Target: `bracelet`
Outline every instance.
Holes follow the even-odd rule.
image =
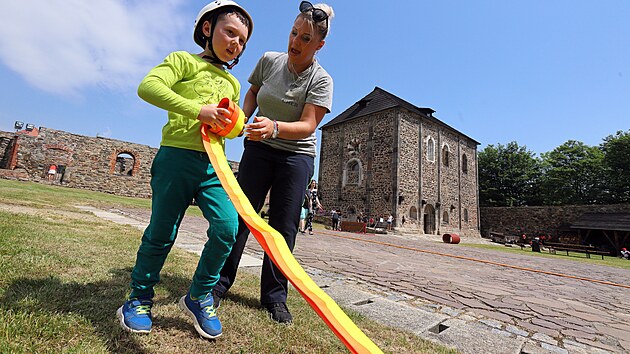
[[[272,139],[276,139],[278,137],[279,131],[278,122],[275,120],[273,120],[274,125],[273,132],[271,136]]]

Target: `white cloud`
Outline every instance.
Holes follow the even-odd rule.
[[[183,15],[178,7],[183,0],[102,0],[96,1],[74,0],[20,0],[16,1],[2,1],[0,8],[2,19],[0,23],[0,60],[8,67],[19,74],[32,85],[40,89],[60,95],[76,95],[83,89],[96,86],[102,86],[115,89],[135,86],[141,77],[171,51],[177,49],[176,39],[192,31],[192,20]]]

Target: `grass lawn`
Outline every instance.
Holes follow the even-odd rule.
[[[290,295],[288,304],[296,320],[292,326],[281,326],[270,320],[258,304],[259,278],[241,271],[238,281],[218,312],[224,326],[224,335],[215,341],[204,340],[197,335],[190,320],[177,308],[177,301],[187,290],[198,259],[196,255],[176,248],[172,250],[163,270],[161,282],[156,288],[153,332],[148,335],[137,335],[123,332],[114,314],[128,293],[129,278],[142,232],[134,228],[105,221],[77,209],[73,205],[90,205],[102,208],[119,207],[150,208],[150,200],[120,197],[108,194],[26,182],[0,180],[0,353],[50,353],[69,352],[92,353],[196,353],[205,352],[228,353],[337,353],[348,351],[295,290]],[[386,353],[455,353],[455,351],[424,340],[412,334],[396,329],[387,328],[348,310],[348,316]],[[190,212],[198,213],[195,207]]]
[[[501,244],[476,244],[471,243],[467,244],[461,244],[461,246],[487,249],[505,252],[529,255],[535,257],[541,257],[559,259],[565,260],[569,259],[580,262],[603,265],[625,269],[630,269],[630,261],[618,257],[608,256],[604,256],[603,261],[600,255],[591,255],[590,258],[586,258],[586,254],[575,252],[569,252],[567,257],[566,251],[559,251],[555,254],[551,254],[547,251],[533,252],[529,248],[525,248],[522,250],[519,246],[511,247],[507,247]]]

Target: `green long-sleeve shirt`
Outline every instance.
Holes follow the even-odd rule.
[[[238,104],[240,97],[240,83],[232,74],[205,61],[197,55],[181,51],[171,53],[165,58],[164,62],[153,68],[142,81],[138,88],[138,95],[147,102],[168,111],[168,121],[162,130],[162,137],[161,146],[168,146],[199,151],[204,151],[200,131],[200,122],[197,118],[203,105],[218,103],[222,98],[227,97]]]

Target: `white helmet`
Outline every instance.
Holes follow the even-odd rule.
[[[203,24],[202,19],[206,14],[213,12],[220,8],[228,7],[232,7],[237,8],[241,12],[248,18],[250,25],[247,39],[250,38],[253,31],[253,19],[246,10],[234,1],[228,0],[215,0],[202,8],[198,14],[196,18],[194,27],[193,31],[193,35],[195,42],[203,48],[205,48],[205,39],[201,38],[198,34],[198,27]]]

